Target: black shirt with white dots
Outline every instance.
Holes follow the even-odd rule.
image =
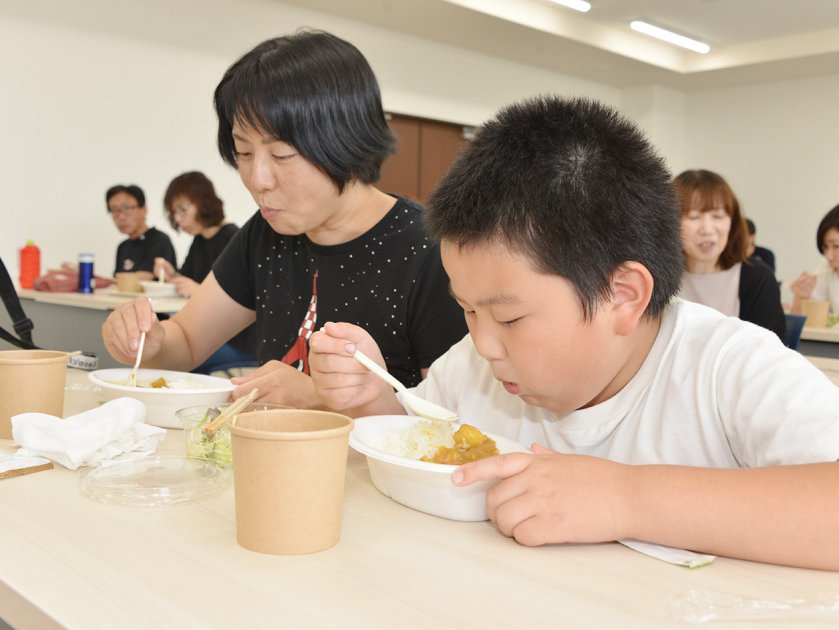
[[[397,198],[393,207],[383,219],[366,233],[349,242],[332,246],[314,244],[305,235],[287,236],[276,233],[258,212],[237,232],[213,267],[214,274],[222,289],[238,303],[255,311],[259,362],[283,358],[298,339],[300,328],[311,302],[314,275],[317,271],[317,329],[328,321],[353,323],[367,330],[380,347],[389,371],[409,387],[421,381],[420,369],[427,367],[467,332],[462,310],[449,294],[447,277],[442,267],[438,244],[427,238],[422,227],[422,208],[407,199]]]

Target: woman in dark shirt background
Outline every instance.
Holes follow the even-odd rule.
[[[163,271],[166,280],[175,284],[180,295],[188,297],[194,292],[211,270],[213,264],[238,229],[236,225],[225,221],[223,202],[217,195],[211,181],[202,172],[192,171],[179,175],[170,182],[164,197],[164,205],[170,223],[176,231],[184,231],[194,237],[186,258],[180,269],[176,270],[171,263],[163,258],[156,258],[154,268],[155,278]],[[256,365],[254,327],[248,327],[224,345],[193,371],[207,373],[230,366]]]

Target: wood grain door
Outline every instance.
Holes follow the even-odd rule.
[[[457,155],[467,142],[464,138],[464,127],[458,124],[435,121],[396,115],[391,115],[387,125],[397,138],[397,152],[385,161],[377,187],[385,192],[402,195],[424,204],[436,185],[446,172]]]

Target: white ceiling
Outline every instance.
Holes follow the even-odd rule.
[[[554,4],[547,0],[280,0],[283,2],[342,16],[400,32],[621,87],[653,83],[689,90],[839,73],[839,0],[591,0],[592,10],[584,14]],[[708,43],[712,51],[704,56],[654,40],[630,30],[628,24],[632,19],[641,19]]]

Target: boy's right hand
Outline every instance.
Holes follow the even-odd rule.
[[[165,331],[152,308],[149,300],[144,297],[139,297],[115,309],[108,317],[101,327],[104,344],[110,355],[119,362],[129,365],[134,363],[139,345],[140,337],[142,330],[146,332],[143,354],[144,359],[149,359],[158,353],[165,335]]]
[[[384,361],[376,343],[365,330],[352,324],[327,322],[323,328],[313,334],[309,341],[309,361],[310,373],[318,396],[325,405],[336,410],[360,409],[359,416],[372,412],[374,406],[382,412],[404,413],[391,388],[353,357],[356,347],[384,367]]]

